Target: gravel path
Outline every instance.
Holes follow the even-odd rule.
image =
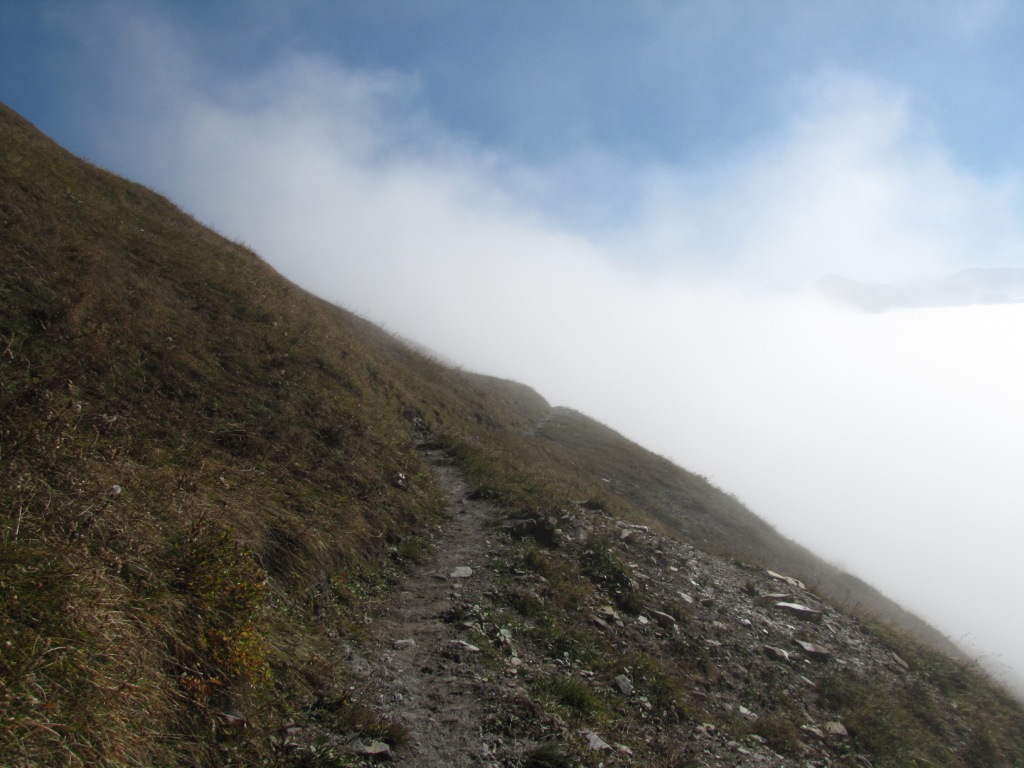
[[[486,735],[483,720],[487,699],[503,684],[490,682],[475,662],[476,651],[466,640],[465,627],[450,618],[455,605],[483,601],[493,582],[487,561],[495,531],[488,524],[497,517],[498,509],[487,501],[467,498],[469,489],[459,471],[447,462],[443,452],[434,450],[425,454],[435,473],[436,480],[445,493],[451,518],[437,538],[435,550],[428,562],[414,568],[397,591],[392,603],[375,622],[373,634],[383,652],[376,705],[392,718],[409,726],[411,741],[391,752],[392,764],[412,766],[484,766],[497,764],[498,739]]]

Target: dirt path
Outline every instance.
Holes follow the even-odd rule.
[[[485,601],[493,580],[487,557],[496,531],[487,524],[499,514],[495,506],[485,501],[467,498],[469,489],[460,472],[450,464],[441,451],[426,451],[425,456],[433,468],[437,482],[446,495],[451,518],[436,543],[436,548],[429,561],[413,569],[375,625],[374,636],[383,653],[377,671],[377,706],[390,717],[407,725],[411,732],[410,742],[392,751],[393,764],[411,766],[485,766],[497,764],[498,740],[486,734],[483,722],[487,700],[496,686],[475,662],[476,650],[466,642],[466,628],[458,621],[450,620],[453,607]]]

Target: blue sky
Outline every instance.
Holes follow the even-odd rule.
[[[320,60],[342,72],[394,78],[387,106],[404,121],[418,115],[446,138],[496,156],[495,162],[541,170],[545,184],[501,182],[521,200],[564,226],[590,233],[638,226],[645,189],[642,172],[698,175],[695,185],[710,184],[731,165],[777,144],[824,99],[851,101],[850,89],[873,90],[881,101],[906,111],[903,140],[924,140],[959,173],[991,183],[1013,179],[1024,162],[1024,133],[1012,129],[1024,119],[1024,100],[1014,78],[1024,64],[1024,11],[1009,3],[872,2],[520,2],[515,4],[468,2],[32,2],[6,0],[0,7],[0,96],[67,146],[130,173],[144,170],[114,152],[99,152],[94,132],[161,118],[161,110],[175,108],[163,88],[190,89],[193,97],[221,100],[299,58]]]
[[[248,2],[70,3],[9,0],[3,4],[3,94],[43,123],[69,116],[66,106],[72,91],[83,90],[107,110],[125,98],[111,83],[111,67],[136,66],[147,54],[118,39],[130,25],[150,20],[171,26],[217,78],[244,76],[273,66],[276,60],[294,51],[325,56],[350,69],[395,71],[415,78],[417,101],[448,129],[531,160],[572,150],[580,142],[615,148],[634,161],[696,162],[752,140],[786,120],[802,80],[823,69],[848,70],[907,91],[931,127],[966,165],[988,173],[1019,165],[1024,156],[1024,138],[1009,128],[1021,118],[1022,98],[1016,80],[1024,54],[1021,44],[1024,12],[1009,3],[877,2],[521,2],[513,4],[469,2],[293,3]]]
[[[911,280],[974,267],[1024,267],[1024,89],[1024,5],[1008,2],[351,2],[0,2],[0,99],[76,154],[163,192],[202,222],[251,245],[283,275],[467,367],[527,382],[553,402],[581,409],[736,494],[779,529],[885,590],[1024,687],[1024,615],[1005,608],[1024,601],[1024,403],[1024,304],[938,308],[869,315],[831,304],[811,287],[829,272],[866,282]]]

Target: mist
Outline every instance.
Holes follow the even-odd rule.
[[[780,531],[872,584],[933,624],[1019,690],[1024,691],[1024,560],[1018,554],[1024,538],[1024,356],[1020,355],[1024,305],[999,305],[862,313],[830,303],[809,286],[828,272],[868,281],[932,276],[970,265],[1011,266],[1024,254],[1018,179],[977,175],[959,167],[901,89],[851,72],[821,69],[794,85],[789,118],[728,154],[699,166],[630,161],[601,146],[584,144],[554,161],[529,163],[450,132],[416,101],[416,81],[393,72],[350,71],[328,60],[294,54],[256,76],[203,82],[174,40],[149,40],[152,50],[173,50],[153,71],[124,71],[121,93],[145,87],[146,100],[113,116],[124,123],[95,130],[93,152],[105,165],[154,187],[224,234],[246,243],[293,281],[469,368],[530,384],[552,403],[577,408],[733,493]]]

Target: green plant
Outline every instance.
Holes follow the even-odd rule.
[[[262,611],[266,585],[266,575],[256,564],[251,552],[242,547],[233,537],[230,530],[219,530],[200,517],[191,523],[171,546],[168,565],[171,573],[171,588],[183,597],[185,614],[183,620],[193,633],[184,647],[190,649],[178,659],[181,669],[179,680],[183,690],[198,703],[205,704],[214,693],[233,685],[262,684],[269,682],[268,655]]]
[[[539,745],[530,750],[525,757],[524,768],[571,768],[574,764],[571,756],[566,753],[563,748],[554,743],[548,742]]]
[[[761,716],[752,726],[752,732],[765,739],[772,749],[783,755],[795,758],[802,756],[803,752],[800,739],[800,731],[789,718],[779,715]]]
[[[566,708],[578,717],[587,717],[595,714],[603,709],[601,701],[589,685],[576,677],[566,676],[544,676],[537,681],[536,685],[541,695],[547,698],[553,702]]]

